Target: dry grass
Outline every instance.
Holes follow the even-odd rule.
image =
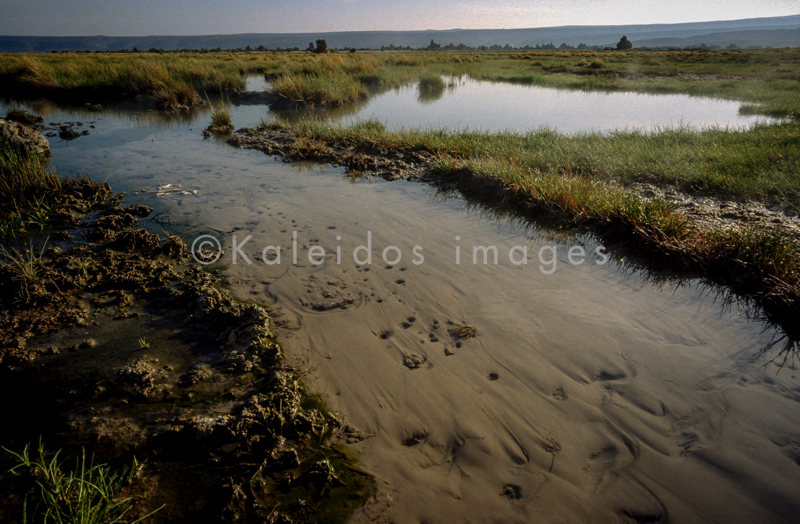
[[[479,334],[478,330],[474,327],[470,325],[466,325],[455,326],[448,329],[448,333],[455,339],[468,339],[477,337]]]

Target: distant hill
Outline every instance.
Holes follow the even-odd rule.
[[[431,40],[443,46],[462,43],[472,47],[497,45],[517,47],[566,43],[573,46],[580,44],[607,46],[614,45],[623,34],[637,47],[689,46],[703,44],[725,47],[733,43],[741,48],[752,46],[800,47],[800,15],[727,21],[671,24],[602,26],[570,26],[539,28],[498,30],[483,29],[477,30],[383,31],[276,34],[278,33],[218,35],[119,37],[100,36],[82,37],[0,36],[0,52],[34,52],[100,50],[141,49],[159,48],[167,50],[184,49],[232,49],[263,46],[269,49],[307,48],[310,42],[324,38],[331,48],[358,48],[379,49],[384,46],[420,48],[428,46]]]

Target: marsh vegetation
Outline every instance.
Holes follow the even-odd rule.
[[[509,53],[472,53],[426,52],[334,54],[290,53],[157,54],[143,53],[132,56],[108,53],[57,55],[0,55],[0,77],[6,94],[22,93],[66,98],[85,97],[111,98],[151,93],[162,108],[198,103],[203,95],[244,89],[246,75],[264,74],[273,82],[272,92],[276,99],[295,104],[341,104],[369,95],[370,90],[407,84],[431,75],[467,75],[480,79],[577,89],[595,89],[666,93],[687,93],[745,101],[744,111],[780,116],[800,116],[798,89],[800,70],[797,48],[768,50],[688,51],[564,51]]]
[[[800,334],[797,323],[800,294],[800,239],[790,231],[746,223],[724,228],[700,224],[674,202],[654,193],[641,193],[637,184],[681,191],[719,203],[747,199],[790,212],[800,207],[799,50],[675,52],[389,53],[317,54],[237,53],[218,55],[0,55],[0,80],[8,94],[27,93],[84,102],[147,94],[159,107],[172,108],[208,101],[212,128],[233,129],[235,122],[226,98],[244,87],[247,75],[264,75],[274,106],[343,106],[393,87],[416,84],[421,102],[441,96],[452,77],[586,90],[687,93],[741,101],[742,111],[781,116],[784,121],[741,129],[693,129],[678,127],[652,131],[585,132],[569,135],[546,129],[527,132],[493,132],[464,129],[390,129],[381,121],[367,120],[343,127],[316,119],[283,120],[269,115],[257,129],[233,136],[267,134],[276,146],[268,151],[286,158],[338,163],[352,170],[344,175],[360,181],[376,166],[399,160],[424,173],[424,179],[449,190],[456,188],[494,206],[512,206],[525,217],[545,217],[561,229],[592,234],[657,269],[716,282],[759,304],[772,324],[782,325],[790,338]],[[248,382],[223,375],[235,386],[210,401],[172,369],[169,378],[180,395],[172,407],[210,405],[235,391],[238,410],[249,401],[245,419],[270,421],[263,433],[284,438],[283,429],[299,431],[303,464],[285,475],[266,474],[258,464],[269,449],[253,440],[254,452],[229,457],[230,463],[254,462],[230,477],[230,490],[260,490],[258,516],[271,519],[273,504],[300,518],[312,519],[319,509],[328,521],[345,521],[349,513],[369,497],[368,477],[354,466],[354,459],[329,440],[338,421],[320,401],[303,390],[298,375],[276,367]],[[129,265],[111,265],[106,258],[89,259],[80,248],[71,263],[32,244],[3,250],[2,271],[17,296],[7,304],[32,306],[57,292],[73,298],[81,289],[95,290],[122,310],[129,307],[125,293],[112,287],[118,282],[116,272],[135,280]],[[66,183],[44,158],[4,145],[0,150],[0,193],[3,216],[0,232],[4,242],[31,228],[45,229],[52,215],[50,196]],[[54,471],[53,477],[75,484],[84,473],[115,482],[125,477],[89,460],[77,463],[82,475],[68,473],[40,450],[38,460],[18,455],[19,462]],[[443,330],[461,344],[482,343],[493,331],[478,323],[462,323]],[[83,287],[60,285],[34,296],[38,282],[58,267],[81,278]],[[130,337],[131,352],[166,351],[165,337],[136,329]],[[186,303],[199,304],[212,285],[200,270],[183,275],[208,286],[196,292],[184,291]],[[562,444],[552,434],[543,442],[551,474]],[[113,210],[95,221],[117,219],[127,228],[136,210]],[[149,266],[161,248],[156,244],[128,257]],[[174,300],[180,285],[165,278],[155,289]],[[224,320],[208,339],[235,340]],[[327,506],[311,508],[304,504],[328,489]],[[206,432],[205,420],[193,420],[184,431]],[[230,171],[211,169],[231,176],[224,185],[252,170]],[[261,345],[279,353],[272,333]],[[244,306],[225,301],[223,310],[241,310]],[[190,372],[182,369],[189,378],[202,375],[200,366]],[[488,375],[493,383],[506,376],[493,371]],[[120,229],[107,234],[137,239]],[[408,355],[415,371],[423,361]],[[276,454],[278,462],[298,458]],[[426,434],[403,445],[420,444]],[[407,285],[405,278],[392,280],[398,286]],[[135,284],[152,292],[153,285]]]

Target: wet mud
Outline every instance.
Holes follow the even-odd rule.
[[[353,428],[342,429],[339,419],[304,388],[298,372],[285,364],[282,349],[270,325],[270,314],[260,306],[238,302],[218,286],[218,280],[193,260],[184,243],[174,235],[163,239],[137,224],[152,211],[144,205],[127,205],[105,184],[75,178],[53,197],[55,227],[30,242],[24,264],[7,263],[0,267],[0,389],[7,407],[0,435],[4,447],[17,451],[41,438],[50,452],[63,448],[67,455],[83,448],[114,465],[129,464],[134,455],[140,464],[134,481],[125,494],[136,502],[130,517],[142,516],[166,504],[149,522],[207,521],[209,517],[238,522],[342,522],[371,495],[373,479],[355,466],[355,459],[336,443],[360,436]],[[0,474],[0,521],[19,519],[25,496],[34,486],[8,473]],[[4,453],[0,460],[0,470],[8,471],[12,457]]]

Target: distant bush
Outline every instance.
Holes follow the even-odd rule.
[[[618,42],[616,48],[619,50],[627,50],[632,48],[633,47],[632,43],[628,40],[626,36],[622,36],[621,40]]]

